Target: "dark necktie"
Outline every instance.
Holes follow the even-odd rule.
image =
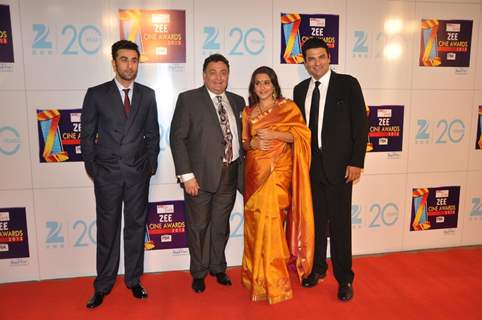
[[[230,163],[233,157],[232,142],[233,137],[229,123],[228,115],[224,106],[222,102],[222,96],[216,96],[218,104],[218,112],[221,126],[224,137],[225,142],[224,161]]]
[[[123,90],[125,94],[124,103],[124,110],[126,117],[128,116],[131,111],[131,106],[129,96],[128,94],[130,89],[121,89]]]
[[[320,81],[315,81],[315,87],[312,94],[310,113],[309,123],[309,127],[311,131],[312,135],[311,144],[313,152],[314,151],[319,149],[318,138],[318,125],[319,111],[320,93],[319,89]]]

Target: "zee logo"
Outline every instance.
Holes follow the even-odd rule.
[[[63,235],[61,235],[62,225],[62,224],[56,221],[47,221],[46,223],[46,227],[49,231],[47,236],[46,243],[47,248],[55,248],[59,247],[63,249],[65,240]]]
[[[482,218],[482,202],[480,197],[475,197],[473,198],[472,199],[472,208],[470,212],[470,217],[473,218]]]
[[[368,46],[367,44],[368,36],[367,32],[363,31],[354,31],[354,34],[355,42],[352,49],[353,57],[368,57]]]
[[[433,137],[435,137],[435,144],[445,144],[449,143],[456,144],[460,143],[463,139],[465,135],[465,126],[462,120],[458,119],[449,120],[445,119],[438,120],[436,123],[435,128],[432,127],[430,121],[425,119],[418,119],[417,122],[418,130],[416,134],[415,139],[417,144],[427,144],[431,142]]]
[[[385,58],[389,60],[398,59],[403,52],[403,46],[405,46],[407,41],[397,28],[396,28],[387,32],[379,32],[373,37],[369,35],[367,31],[358,30],[354,31],[353,36],[352,56],[355,58],[366,58],[371,57],[377,59]],[[369,40],[373,38],[373,42]]]
[[[79,219],[75,221],[71,227],[72,231],[71,235],[74,234],[74,243],[71,245],[74,247],[86,247],[90,245],[96,245],[96,221],[87,222]],[[48,231],[46,242],[47,248],[63,248],[65,245],[65,239],[64,235],[63,224],[57,221],[46,221],[46,227]]]
[[[232,230],[229,236],[231,238],[243,237],[244,217],[242,213],[238,212],[233,212],[230,217],[230,225],[231,223],[235,225],[234,229]]]
[[[368,220],[369,218],[368,228],[372,228],[389,227],[394,225],[398,221],[399,215],[399,208],[394,202],[389,202],[385,204],[375,203],[370,206]],[[362,209],[361,205],[354,204],[351,211],[352,223],[352,228],[360,228],[363,226]]]
[[[102,42],[102,35],[100,31],[96,26],[92,25],[76,26],[71,24],[63,26],[62,31],[58,34],[51,34],[50,26],[46,24],[32,24],[32,30],[35,34],[32,43],[32,53],[35,55],[52,55],[57,48],[60,55],[77,55],[82,54],[89,55],[93,55],[99,52]],[[57,43],[54,43],[52,39],[56,39]]]
[[[265,37],[262,30],[254,27],[244,30],[238,27],[232,27],[222,39],[226,39],[226,53],[231,56],[242,56],[246,55],[257,56],[264,50],[265,44]],[[221,43],[219,39],[219,29],[212,26],[205,26],[203,30],[204,30],[205,39],[203,45],[203,54],[208,55],[215,52],[219,52],[221,49]]]

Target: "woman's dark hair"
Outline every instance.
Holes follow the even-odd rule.
[[[275,98],[282,98],[281,90],[276,73],[273,69],[267,66],[261,66],[256,69],[252,74],[249,86],[249,103],[252,107],[259,102],[259,99],[255,92],[255,81],[256,75],[261,74],[265,74],[269,77],[272,84],[274,88],[274,92],[276,96]]]

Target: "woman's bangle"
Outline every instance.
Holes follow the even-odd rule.
[[[252,149],[250,150],[255,149],[253,143],[254,139],[251,139],[249,143],[249,149]]]

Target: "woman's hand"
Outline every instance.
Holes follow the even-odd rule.
[[[288,143],[293,143],[293,135],[289,132],[284,132],[272,130],[268,128],[265,128],[257,130],[257,135],[260,139],[269,141],[274,140],[279,140]]]
[[[260,139],[265,140],[271,140],[278,139],[278,132],[270,129],[268,128],[264,128],[257,130],[257,135]]]
[[[257,149],[259,150],[266,151],[271,149],[271,140],[263,139],[258,136],[254,136],[250,143],[250,147],[253,149]]]

